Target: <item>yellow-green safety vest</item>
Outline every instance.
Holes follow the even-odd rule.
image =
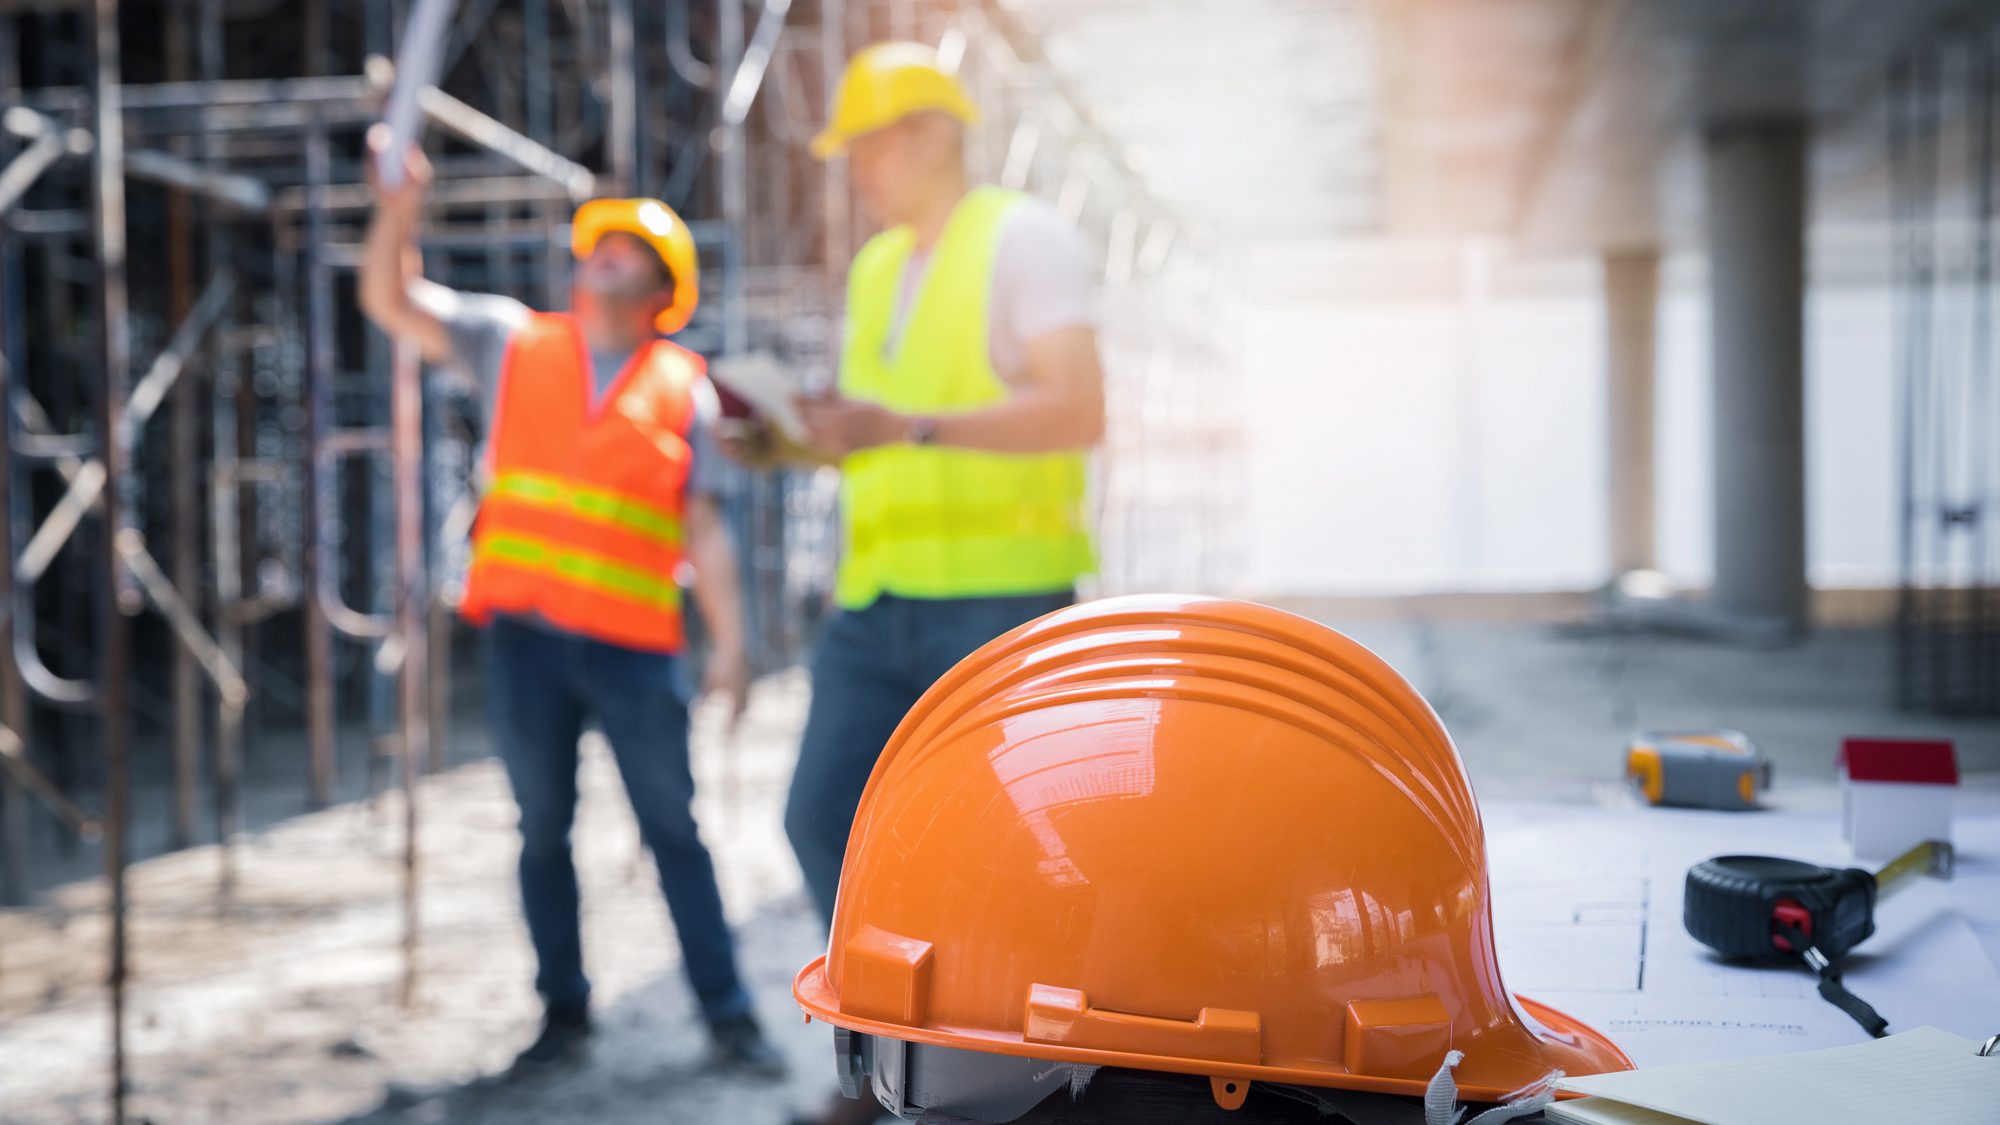
[[[1095,567],[1086,514],[1085,451],[1015,455],[897,443],[859,451],[842,459],[842,557],[835,598],[842,608],[863,609],[884,592],[911,598],[951,598],[1055,592],[1068,588]],[[897,299],[916,236],[906,225],[871,238],[855,258],[848,281],[848,330],[839,383],[842,394],[910,414],[943,417],[996,404],[1010,393],[990,363],[988,324],[992,270],[1006,215],[1024,198],[1017,193],[980,186],[958,203],[940,236],[895,345],[889,344]]]

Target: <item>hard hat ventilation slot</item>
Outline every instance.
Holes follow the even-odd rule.
[[[1023,1035],[1024,1040],[1087,1049],[1132,1052],[1184,1058],[1207,1058],[1254,1064],[1262,1059],[1262,1021],[1257,1012],[1203,1007],[1193,1020],[1173,1019],[1095,1008],[1081,990],[1036,984],[1031,987],[1024,1014]]]

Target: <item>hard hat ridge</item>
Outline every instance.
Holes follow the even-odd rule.
[[[908,715],[880,756],[884,763],[911,746],[943,746],[956,731],[1071,702],[1172,696],[1261,713],[1299,727],[1361,760],[1421,808],[1467,862],[1483,847],[1483,829],[1461,762],[1436,714],[1408,682],[1361,644],[1277,609],[1203,598],[1142,595],[1109,599],[1051,614],[999,638],[953,669]]]

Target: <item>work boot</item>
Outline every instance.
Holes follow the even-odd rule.
[[[711,1024],[712,1058],[716,1066],[741,1071],[761,1078],[782,1079],[789,1069],[784,1058],[765,1036],[754,1017],[746,1014]]]
[[[541,1030],[535,1041],[517,1056],[510,1069],[510,1073],[519,1074],[542,1070],[577,1059],[584,1053],[592,1030],[587,1008],[570,1009],[550,1008],[545,1013]]]
[[[872,1091],[872,1086],[864,1080],[859,1098],[849,1098],[837,1092],[818,1115],[808,1116],[801,1115],[792,1117],[788,1125],[874,1125],[878,1122],[894,1120],[884,1109]]]

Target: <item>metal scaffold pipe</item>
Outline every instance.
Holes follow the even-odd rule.
[[[743,51],[721,105],[719,116],[724,125],[734,127],[746,120],[764,80],[782,35],[791,0],[766,0],[749,45]],[[741,12],[737,10],[734,35],[741,37]]]
[[[414,1001],[418,975],[419,909],[418,897],[419,861],[418,779],[427,754],[429,709],[426,699],[427,613],[429,597],[425,563],[424,524],[421,361],[413,342],[397,341],[392,379],[392,415],[397,597],[395,626],[401,647],[399,748],[404,802],[404,975],[401,998],[406,1006]]]
[[[426,87],[418,96],[420,106],[429,119],[443,129],[562,187],[572,200],[580,201],[598,193],[595,177],[589,170],[435,87]]]
[[[172,587],[197,599],[191,615],[199,632],[199,539],[196,532],[197,507],[196,466],[199,455],[197,381],[185,378],[176,384],[172,400],[169,487],[171,511]],[[173,791],[171,840],[176,847],[188,847],[194,839],[199,783],[199,745],[203,731],[200,678],[194,655],[185,643],[174,654],[171,685],[173,710],[172,729]],[[173,190],[168,194],[167,267],[170,289],[170,317],[183,321],[192,310],[195,263],[193,228],[195,201],[189,190]],[[188,78],[190,20],[168,20],[165,43],[167,78],[177,80]],[[193,147],[182,137],[174,141],[175,154],[161,154],[188,166],[198,177],[206,171],[201,165],[184,159]]]
[[[610,73],[607,77],[610,97],[606,147],[615,191],[633,195],[638,189],[636,51],[633,0],[609,0],[609,35]]]
[[[848,194],[835,167],[822,177],[825,236],[826,277],[830,285],[838,285],[850,250]],[[820,64],[822,72],[824,105],[832,104],[841,71],[847,60],[845,0],[820,0]]]
[[[332,674],[332,631],[325,593],[334,588],[328,548],[331,491],[321,456],[306,457],[303,476],[305,545],[301,557],[304,589],[304,661],[306,681],[310,803],[321,808],[330,801],[334,781],[335,725]],[[324,195],[330,175],[329,141],[324,123],[315,115],[307,132],[305,229],[306,319],[305,423],[309,442],[316,443],[331,424],[331,386],[334,364],[332,282],[322,251],[328,234]]]
[[[107,977],[110,999],[109,1117],[115,1125],[124,1123],[126,1106],[127,892],[125,863],[129,792],[127,686],[129,633],[121,593],[121,565],[116,540],[124,518],[121,488],[126,457],[118,436],[125,416],[124,391],[130,359],[126,261],[126,237],[118,0],[94,0],[96,129],[97,139],[93,197],[96,253],[100,272],[98,309],[102,351],[102,384],[99,395],[100,455],[112,486],[102,494],[101,579],[103,584],[99,604],[99,720],[106,779],[103,852],[110,911]]]
[[[747,157],[742,115],[729,120],[725,106],[713,142],[718,152],[719,192],[723,220],[728,233],[723,252],[723,351],[731,355],[748,348],[748,329],[743,289],[745,221],[748,204]],[[722,0],[718,7],[718,63],[731,75],[732,94],[739,81],[745,61],[743,9],[738,0]]]
[[[249,765],[273,765],[280,728],[307,732],[298,783],[313,806],[342,796],[340,725],[372,657],[395,681],[373,699],[390,785],[371,768],[369,789],[401,788],[402,996],[419,987],[421,772],[442,763],[450,629],[430,576],[448,584],[463,518],[427,522],[472,460],[471,436],[434,426],[426,446],[420,360],[409,346],[374,339],[349,311],[357,228],[374,201],[358,170],[360,131],[379,118],[403,0],[369,0],[348,25],[342,5],[319,0],[283,11],[306,49],[300,74],[256,79],[225,47],[254,39],[268,13],[219,0],[173,0],[190,21],[158,43],[129,42],[129,70],[168,81],[124,87],[114,49],[99,70],[46,66],[47,85],[25,87],[0,58],[11,162],[1,170],[0,307],[13,357],[3,440],[12,563],[0,578],[18,660],[0,662],[0,769],[7,866],[19,861],[17,804],[44,801],[64,823],[115,835],[120,918],[130,763],[127,727],[159,702],[132,684],[135,664],[149,685],[156,654],[172,658],[173,810],[176,843],[222,841],[223,895],[232,895]],[[1138,286],[1183,244],[1184,229],[1083,112],[1042,81],[1049,68],[1027,32],[965,0],[944,5],[724,0],[689,19],[689,4],[472,0],[447,34],[444,72],[412,101],[440,141],[423,249],[439,282],[559,308],[568,282],[567,205],[604,192],[658,189],[693,221],[713,298],[688,333],[689,346],[717,354],[767,347],[818,386],[838,367],[840,281],[862,230],[842,164],[819,165],[804,150],[851,50],[888,24],[932,40],[940,28],[989,108],[992,132],[976,139],[982,168],[1027,187],[1070,176],[1070,202],[1090,222],[1116,214],[1117,275]],[[823,474],[772,475],[732,481],[729,515],[746,546],[748,634],[760,673],[795,657],[833,573],[832,493]],[[99,587],[68,555],[102,529],[105,646],[78,659],[74,611],[48,609]],[[0,56],[16,27],[34,26],[50,48],[116,43],[116,0],[93,0],[73,27],[0,14]],[[94,715],[103,725],[107,793],[100,818],[59,740]],[[132,246],[161,248],[161,276],[137,268],[126,294],[123,184],[133,184]],[[103,347],[105,384],[66,390],[81,345]],[[29,695],[68,707],[32,747],[25,742]],[[87,293],[107,331],[100,346],[70,327]],[[104,273],[77,276],[85,235],[96,234]],[[164,624],[138,634],[124,619],[146,605]],[[112,974],[114,1011],[124,1012],[123,952]],[[215,821],[195,831],[191,809],[206,797]],[[97,190],[81,203],[87,163]]]

